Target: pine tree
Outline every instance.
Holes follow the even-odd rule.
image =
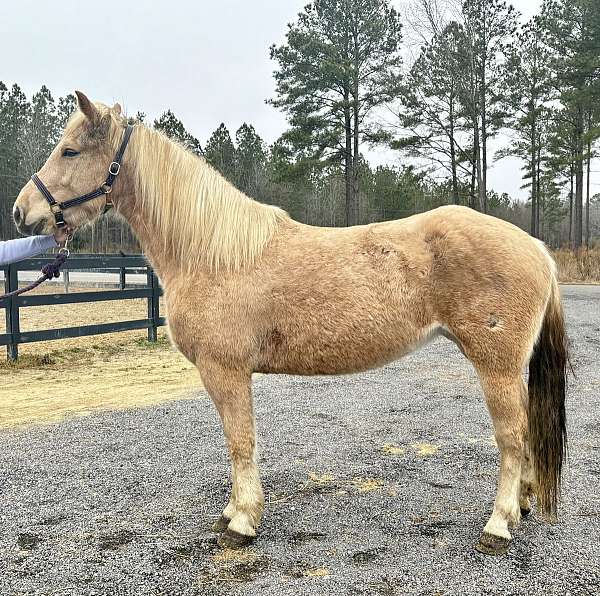
[[[32,172],[25,170],[24,160],[26,153],[24,143],[25,131],[31,116],[31,106],[26,97],[18,85],[14,84],[10,91],[0,82],[0,222],[3,238],[11,237],[15,234],[12,222],[12,205],[19,191]]]
[[[236,151],[229,132],[224,123],[221,123],[217,129],[213,132],[206,145],[204,154],[208,162],[226,177],[230,181],[235,184],[236,180]]]
[[[477,183],[479,206],[483,211],[487,212],[487,173],[488,165],[487,142],[503,127],[505,115],[501,101],[503,93],[502,68],[506,51],[517,29],[518,18],[515,9],[503,0],[464,0],[462,4],[462,27],[465,33],[463,51],[470,65],[467,76],[459,80],[461,88],[461,101],[470,115],[473,138],[473,160],[472,187]]]
[[[509,58],[505,66],[505,74],[506,90],[504,96],[508,111],[511,115],[507,122],[513,132],[511,145],[497,154],[497,157],[512,155],[521,158],[525,164],[523,178],[527,181],[524,187],[530,187],[531,209],[530,234],[540,238],[540,209],[541,199],[538,195],[542,162],[542,153],[546,144],[542,142],[545,114],[550,109],[548,103],[552,98],[550,82],[549,57],[543,42],[538,19],[526,23],[517,36],[517,42],[509,51]]]
[[[171,110],[166,110],[159,118],[154,121],[154,128],[161,131],[174,140],[180,143],[186,148],[197,155],[201,155],[203,152],[199,141],[186,130],[183,124],[174,114]]]
[[[57,122],[57,126],[60,131],[64,130],[69,119],[76,109],[77,104],[75,96],[72,94],[67,95],[67,96],[59,98],[59,100],[56,112]]]
[[[468,140],[463,133],[465,129],[464,111],[459,98],[459,82],[468,70],[462,50],[464,42],[464,33],[458,23],[452,21],[430,41],[424,44],[418,57],[409,72],[401,88],[400,103],[398,110],[398,125],[403,135],[391,142],[392,147],[406,152],[411,156],[425,158],[451,175],[452,199],[455,204],[460,204],[459,190],[461,179],[469,175],[470,152]]]
[[[286,111],[291,128],[285,135],[285,139],[294,149],[298,157],[322,166],[341,163],[345,167],[346,225],[357,224],[359,217],[358,199],[360,152],[360,145],[369,132],[366,121],[372,109],[390,99],[396,92],[401,61],[399,50],[401,35],[401,20],[388,0],[315,0],[298,15],[298,20],[289,26],[284,45],[271,47],[271,58],[279,64],[275,74],[277,97],[270,102]]]
[[[57,114],[57,106],[48,88],[44,84],[39,91],[33,95],[29,117],[23,133],[22,142],[23,152],[22,171],[23,175],[37,171],[43,164],[58,141],[62,132]]]
[[[253,126],[245,123],[236,131],[236,149],[235,153],[236,169],[235,179],[237,187],[244,192],[253,197],[260,198],[260,194],[261,186],[264,185],[266,174],[265,170],[267,158],[267,154],[263,140],[257,135]]]
[[[572,215],[574,225],[572,239],[575,248],[582,246],[583,234],[583,189],[584,163],[586,156],[587,135],[596,128],[588,116],[597,113],[594,109],[600,100],[600,11],[596,0],[544,0],[540,21],[544,34],[544,39],[550,54],[553,85],[560,94],[561,101],[573,117],[573,136],[574,144],[573,161],[575,188]]]

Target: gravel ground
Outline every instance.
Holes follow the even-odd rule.
[[[210,595],[247,594],[274,595],[515,594],[600,594],[600,410],[596,404],[600,387],[600,286],[563,287],[577,377],[571,384],[569,403],[570,461],[565,478],[560,523],[551,526],[533,516],[522,523],[506,557],[485,557],[472,549],[493,504],[497,461],[490,424],[473,371],[451,343],[441,339],[389,367],[363,374],[336,378],[260,377],[254,381],[261,459],[267,506],[260,536],[250,549],[237,553],[219,551],[208,528],[226,501],[228,468],[218,418],[208,398],[200,392],[189,399],[144,409],[108,413],[0,433],[0,595]]]

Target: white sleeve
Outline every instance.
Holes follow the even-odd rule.
[[[0,265],[6,265],[41,253],[49,249],[58,246],[52,234],[46,236],[34,236],[5,241],[0,241]]]

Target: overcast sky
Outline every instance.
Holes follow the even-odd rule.
[[[202,145],[222,121],[232,133],[245,121],[251,123],[266,142],[273,142],[287,126],[279,110],[265,104],[265,99],[273,95],[274,85],[268,47],[284,40],[287,22],[292,21],[308,0],[193,0],[147,1],[105,0],[101,2],[21,0],[17,2],[4,2],[0,14],[0,79],[6,84],[18,83],[29,96],[45,83],[57,97],[79,88],[93,99],[109,103],[119,101],[130,115],[143,110],[153,119],[170,107]],[[519,164],[514,160],[504,160],[492,168],[489,179],[492,188],[522,198]],[[368,154],[373,163],[401,163],[402,158],[394,152],[379,152]],[[540,1],[536,0],[519,0],[517,7],[527,18],[539,10]]]

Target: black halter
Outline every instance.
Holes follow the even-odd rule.
[[[47,188],[35,173],[31,179],[47,201],[54,216],[57,227],[64,227],[66,224],[63,217],[63,210],[82,204],[103,195],[106,195],[106,201],[105,212],[112,206],[108,196],[112,190],[112,186],[120,171],[122,159],[134,127],[132,125],[128,125],[125,130],[121,144],[116,154],[114,159],[110,164],[108,170],[108,176],[103,184],[97,189],[84,195],[59,203],[54,198]]]

